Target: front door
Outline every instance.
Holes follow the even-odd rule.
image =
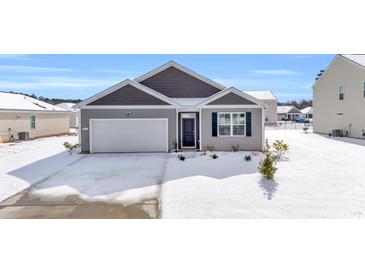
[[[193,118],[183,118],[182,121],[182,147],[195,147],[195,119]]]

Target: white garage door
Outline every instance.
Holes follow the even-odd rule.
[[[90,153],[119,152],[168,152],[168,123],[167,119],[90,119]]]

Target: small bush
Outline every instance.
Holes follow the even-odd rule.
[[[185,161],[186,157],[182,154],[178,154],[178,159],[182,161]]]
[[[76,144],[72,145],[72,144],[68,142],[64,142],[63,145],[68,153],[71,154],[72,154],[77,151],[77,150],[79,146],[79,144]]]
[[[209,146],[205,146],[204,149],[205,150],[211,152],[215,151],[214,150],[214,146],[208,145]]]
[[[278,160],[282,159],[283,155],[288,152],[289,148],[289,145],[283,142],[285,141],[281,140],[275,140],[275,142],[273,144],[274,154],[273,158],[275,159],[273,160]],[[270,151],[270,146],[267,145],[267,146],[269,149]]]
[[[263,148],[263,153],[265,157],[262,161],[260,161],[258,168],[259,173],[264,177],[269,180],[273,179],[277,169],[275,165],[275,157],[273,153],[269,144],[267,143],[264,149]]]
[[[250,155],[246,155],[245,157],[244,155],[244,160],[247,161],[251,161],[252,159]]]
[[[232,148],[233,152],[238,152],[239,151],[239,147],[241,146],[237,145],[233,145]]]
[[[217,159],[218,157],[218,155],[216,154],[214,154],[209,157],[212,157],[212,159]]]
[[[306,133],[308,133],[309,127],[305,126],[304,128],[303,126],[303,131]]]

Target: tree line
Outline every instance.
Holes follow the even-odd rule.
[[[7,93],[19,94],[27,96],[44,102],[54,105],[66,102],[69,103],[78,103],[82,100],[80,99],[69,99],[55,98],[51,98],[40,96],[36,96],[34,93],[30,94],[19,92],[18,92],[11,91]]]
[[[291,105],[297,107],[295,108],[302,109],[308,107],[312,107],[312,100],[308,100],[302,99],[304,100],[296,101],[295,101],[279,102],[278,103],[279,106],[287,105]]]

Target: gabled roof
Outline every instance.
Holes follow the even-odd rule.
[[[363,54],[337,54],[330,63],[320,77],[316,80],[312,86],[312,88],[316,86],[319,81],[320,81],[330,68],[336,59],[340,58],[344,60],[346,60],[352,63],[357,66],[361,67],[361,68],[365,69],[365,55]]]
[[[258,105],[263,107],[267,107],[268,106],[258,99],[244,92],[233,87],[229,87],[205,99],[201,102],[195,106],[203,106],[208,104],[230,93],[233,93],[246,99]]]
[[[226,88],[226,87],[217,83],[212,80],[205,77],[173,61],[170,61],[160,66],[145,74],[134,79],[134,81],[139,82],[141,82],[162,71],[167,69],[171,67],[173,67],[186,73],[210,85],[222,90]]]
[[[109,88],[108,88],[101,92],[81,102],[75,106],[75,108],[79,108],[88,104],[117,90],[127,85],[130,85],[157,98],[161,100],[174,106],[180,106],[179,104],[170,98],[160,93],[141,84],[135,81],[128,79],[127,79],[123,81]]]
[[[300,109],[299,111],[295,106],[277,106],[277,113],[279,114],[292,112],[297,113],[301,113]]]
[[[305,107],[307,108],[303,108],[301,111],[300,109],[301,113],[306,114],[313,114],[313,108],[311,107]]]
[[[277,100],[276,96],[271,92],[273,91],[242,91],[260,100]]]
[[[71,103],[63,102],[65,103],[56,104],[56,106],[69,111],[76,112],[76,109],[74,108],[76,104],[75,103]]]
[[[25,95],[5,92],[0,92],[0,110],[25,111],[37,111],[37,112],[41,111],[48,112],[69,112],[62,108],[47,103]]]
[[[355,63],[360,65],[365,68],[365,55],[363,54],[340,54],[340,56],[341,56],[349,60],[350,60]]]

